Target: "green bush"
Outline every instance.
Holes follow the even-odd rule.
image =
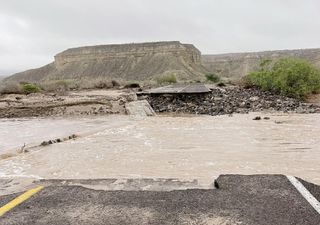
[[[206,74],[205,76],[207,80],[208,81],[216,83],[220,81],[220,77],[214,74]]]
[[[36,93],[40,91],[40,89],[37,85],[29,83],[24,84],[22,85],[22,89],[25,94]]]
[[[157,78],[157,83],[160,84],[168,84],[177,83],[177,79],[175,74],[168,74]]]
[[[311,64],[306,61],[301,59],[288,58],[284,58],[279,60],[273,64],[269,61],[263,61],[260,65],[260,69],[247,75],[245,78],[245,83],[250,86],[255,86],[265,90],[271,91],[285,96],[303,99],[312,93],[317,93],[320,89],[320,70],[316,68]]]

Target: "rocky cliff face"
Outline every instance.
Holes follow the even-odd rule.
[[[305,59],[320,68],[320,49],[302,49],[298,50],[291,50],[273,51],[246,53],[221,54],[217,55],[202,55],[202,64],[212,73],[225,77],[232,79],[238,79],[259,68],[260,62],[265,59],[276,60],[285,57],[292,57]]]
[[[201,55],[200,51],[190,44],[185,44],[176,41],[172,42],[159,42],[135,44],[107,45],[84,47],[69,49],[56,55],[54,62],[38,69],[34,69],[13,75],[9,79],[28,81],[36,81],[58,79],[75,79],[85,77],[89,78],[106,77],[111,79],[130,80],[150,80],[155,78],[164,74],[176,74],[178,79],[185,80],[191,79],[196,76],[203,75],[206,71],[201,64]]]

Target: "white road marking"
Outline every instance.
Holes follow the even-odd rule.
[[[302,183],[293,176],[287,176],[288,179],[292,184],[300,193],[309,203],[320,215],[320,202],[306,189]]]

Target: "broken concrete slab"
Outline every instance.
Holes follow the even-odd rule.
[[[81,186],[73,186],[60,184],[56,186],[53,182],[38,193],[0,218],[1,224],[9,225],[20,224],[33,224],[37,225],[48,224],[74,224],[78,225],[85,224],[200,224],[215,224],[232,225],[236,224],[247,225],[287,225],[291,224],[312,225],[320,224],[320,216],[308,203],[288,180],[284,175],[254,175],[250,176],[230,175],[222,175],[216,181],[217,189],[198,189],[163,191],[109,191],[95,190]],[[20,194],[5,195],[0,198],[0,207]],[[314,191],[320,190],[320,186],[313,186]],[[144,187],[147,182],[142,182]],[[86,182],[90,185],[90,179]]]
[[[159,94],[203,94],[211,92],[212,91],[203,84],[192,84],[188,85],[182,84],[173,84],[175,85],[170,85],[153,89],[148,90],[143,92],[137,93],[139,95],[143,95],[143,94],[147,95],[152,94],[154,95]]]
[[[155,116],[156,114],[148,102],[149,101],[143,100],[139,100],[141,101],[133,101],[125,104],[126,111],[128,115],[141,116]]]
[[[142,178],[120,179],[116,178],[98,179],[45,179],[23,178],[22,177],[9,179],[9,178],[0,179],[0,199],[2,195],[3,196],[17,193],[24,192],[30,189],[35,188],[40,185],[45,187],[52,186],[80,186],[95,190],[113,191],[117,190],[130,191],[170,191],[175,190],[198,189],[210,189],[214,188],[213,183],[204,185],[200,183],[197,179],[187,180],[189,179],[179,179],[157,178]]]

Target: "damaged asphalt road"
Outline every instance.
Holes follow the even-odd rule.
[[[236,224],[249,225],[287,225],[291,224],[316,225],[320,224],[320,215],[288,180],[286,176],[280,175],[222,175],[215,182],[216,189],[203,189],[169,190],[159,191],[159,187],[165,186],[165,180],[157,184],[155,190],[141,190],[137,182],[131,180],[123,190],[97,190],[77,185],[72,185],[70,181],[37,181],[37,185],[43,184],[44,188],[29,199],[0,217],[0,225],[29,224],[52,224],[56,225],[67,224],[75,225],[88,224],[214,224],[232,225]],[[315,185],[299,180],[319,201],[320,186]],[[6,204],[24,192],[0,196],[0,207]],[[86,185],[90,184],[90,180],[86,180]],[[148,186],[143,180],[142,185]],[[103,179],[98,183],[103,185]]]

